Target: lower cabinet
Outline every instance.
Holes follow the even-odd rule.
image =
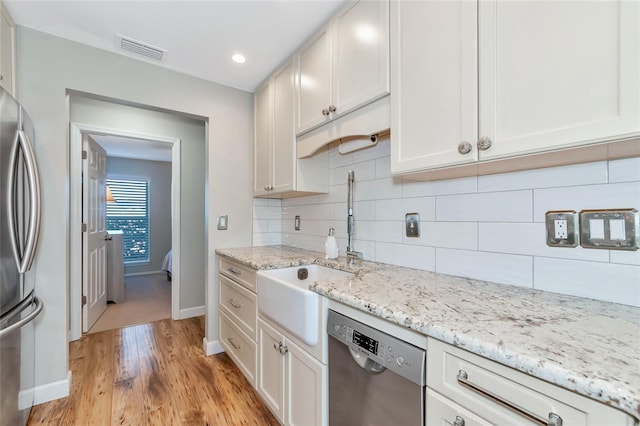
[[[502,425],[506,424],[533,425],[545,424],[551,426],[574,425],[590,426],[597,425],[634,425],[634,419],[619,410],[469,352],[434,339],[428,338],[427,384],[428,388],[426,408],[427,424],[450,424],[458,426],[473,425]]]
[[[327,388],[324,384],[327,380],[328,371],[327,367],[307,353],[282,333],[261,319],[258,320],[258,374],[256,386],[258,392],[279,420],[286,425],[323,425],[327,423],[325,403],[326,399],[323,394]]]

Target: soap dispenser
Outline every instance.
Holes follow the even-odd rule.
[[[334,227],[330,227],[328,235],[325,244],[325,255],[326,259],[338,259],[339,251],[336,239],[334,235]]]

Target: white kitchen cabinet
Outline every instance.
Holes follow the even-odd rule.
[[[326,411],[325,384],[327,380],[327,367],[300,348],[297,344],[260,318],[258,324],[259,360],[257,386],[258,392],[279,420],[286,425],[323,425],[327,424]]]
[[[510,424],[537,425],[541,423],[553,425],[634,425],[634,419],[619,410],[497,363],[434,339],[428,338],[427,385],[431,392],[432,398],[427,398],[426,412],[429,417],[430,401],[436,411],[433,416],[444,415],[449,422],[454,421],[456,416],[472,418],[467,413],[474,413],[477,417],[470,424]],[[435,398],[436,402],[432,401],[436,393],[445,398]],[[530,416],[538,418],[538,422],[533,421]]]
[[[255,94],[255,140],[254,163],[254,196],[258,197],[277,198],[297,195],[301,196],[316,193],[328,193],[328,156],[326,152],[318,154],[310,158],[298,160],[296,156],[296,143],[293,128],[294,117],[293,108],[294,103],[293,62],[289,61],[271,76],[267,81]]]
[[[548,152],[640,136],[640,7],[638,2],[618,1],[597,2],[579,1],[538,2],[532,1],[393,2],[391,8],[392,107],[391,172],[396,175],[426,170]],[[570,155],[563,153],[565,163],[571,163]]]
[[[440,425],[463,426],[493,426],[489,423],[473,413],[461,407],[430,389],[427,389],[426,393],[425,418],[426,420],[425,425]]]
[[[219,265],[219,302],[218,306],[220,343],[250,383],[255,387],[257,364],[257,320],[256,289],[256,274],[255,270],[225,258],[221,257]]]
[[[389,1],[359,1],[352,2],[340,12],[296,53],[296,111],[295,133],[299,135],[344,115],[389,93]]]
[[[0,87],[13,96],[15,96],[16,81],[15,80],[16,75],[15,70],[15,24],[11,16],[2,2],[1,6],[0,27]]]

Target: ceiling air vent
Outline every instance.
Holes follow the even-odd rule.
[[[138,41],[132,39],[118,34],[116,36],[117,46],[122,49],[138,55],[140,55],[156,61],[161,62],[163,59],[167,51],[163,49]]]

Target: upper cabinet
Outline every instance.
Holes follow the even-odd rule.
[[[393,2],[391,6],[391,57],[392,71],[391,172],[400,174],[585,146],[613,140],[638,137],[640,133],[640,10],[639,2],[619,1],[596,2],[584,1],[491,1]]]
[[[276,198],[322,192],[328,192],[328,156],[326,152],[305,160],[296,160],[296,145],[293,127],[294,85],[294,69],[292,61],[288,61],[263,84],[254,95],[255,117],[254,161],[254,196],[261,197]]]
[[[15,78],[15,24],[11,16],[3,4],[1,6],[0,33],[0,87],[15,97],[15,89],[16,85]]]
[[[296,74],[295,133],[299,135],[344,115],[389,93],[389,1],[359,1],[351,3],[339,13],[295,54]]]

